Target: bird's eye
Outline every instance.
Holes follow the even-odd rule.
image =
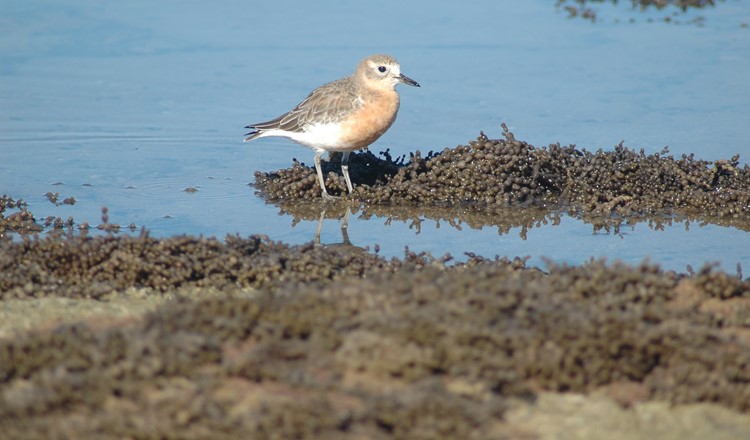
[[[386,72],[386,70],[387,70],[385,66],[379,66],[378,69],[378,71],[382,73]]]

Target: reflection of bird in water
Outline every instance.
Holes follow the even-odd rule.
[[[324,217],[325,219],[326,208],[324,207],[320,214],[314,238],[314,244],[328,249],[333,249],[342,250],[346,252],[367,252],[364,248],[352,244],[349,237],[348,230],[348,224],[351,213],[351,209],[347,206],[346,211],[341,221],[341,226],[342,242],[340,243],[322,244],[320,237],[322,230]]]
[[[245,126],[251,130],[245,137],[245,142],[262,137],[272,136],[285,137],[315,150],[314,162],[323,198],[333,198],[327,192],[320,162],[323,152],[342,151],[341,169],[350,194],[353,190],[348,170],[349,155],[353,151],[366,148],[388,130],[396,118],[400,100],[395,88],[398,83],[419,87],[419,83],[401,74],[399,62],[387,55],[373,55],[361,61],[352,75],[324,85],[314,90],[292,110],[272,120]]]

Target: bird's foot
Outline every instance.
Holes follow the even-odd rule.
[[[328,191],[323,191],[321,194],[322,198],[325,200],[332,200],[330,201],[336,200],[338,200],[342,197],[337,196],[333,196],[328,193],[326,192]]]

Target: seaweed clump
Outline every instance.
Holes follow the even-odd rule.
[[[370,153],[364,155],[363,161],[351,160],[350,173],[357,186],[351,198],[365,203],[380,205],[469,206],[485,209],[489,208],[524,205],[559,206],[581,214],[626,216],[656,214],[668,212],[701,213],[708,216],[743,219],[750,217],[750,166],[739,164],[739,156],[713,161],[698,160],[692,155],[670,156],[667,149],[655,154],[634,151],[620,144],[611,151],[590,152],[573,146],[550,145],[545,148],[538,148],[517,139],[504,127],[504,139],[490,139],[483,133],[474,141],[437,153],[431,152],[423,157],[419,151],[411,155],[409,161],[397,163],[389,157],[380,160]],[[320,198],[314,171],[296,163],[293,168],[270,174],[256,172],[256,185],[270,201]],[[326,186],[342,194],[344,190],[341,178],[328,169]],[[359,179],[362,172],[372,176],[373,169],[380,169],[377,179]]]

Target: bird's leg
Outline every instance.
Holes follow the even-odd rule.
[[[321,244],[320,237],[322,229],[323,223],[324,218],[326,210],[324,208],[320,213],[320,215],[314,237],[314,244],[320,246]]]
[[[319,182],[322,189],[322,194],[321,194],[324,199],[331,199],[336,197],[329,195],[326,189],[323,175],[320,162],[322,154],[323,154],[324,150],[320,150],[316,152],[314,158],[314,162]]]
[[[351,210],[349,206],[347,206],[347,210],[343,218],[342,217],[341,228],[343,230],[347,230],[348,228],[348,224],[351,214]]]
[[[344,151],[342,156],[341,165],[342,172],[345,178],[346,183],[350,194],[353,192],[353,188],[348,171],[349,167],[348,165],[350,153],[350,151]]]

